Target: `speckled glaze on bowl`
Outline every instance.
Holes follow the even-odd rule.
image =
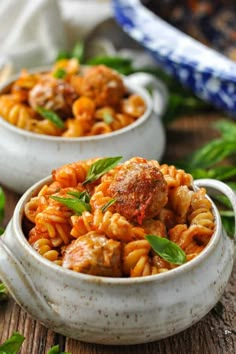
[[[229,113],[236,118],[236,63],[226,57],[218,52],[208,47],[172,26],[168,23],[153,13],[141,4],[140,0],[114,0],[112,1],[115,18],[122,28],[128,34],[152,54],[154,58],[167,72],[175,77],[185,86],[191,88],[196,95],[217,107]]]
[[[50,173],[54,169],[64,164],[97,156],[117,156],[118,151],[125,160],[135,156],[142,156],[148,159],[161,159],[165,148],[165,133],[161,119],[161,117],[166,106],[168,95],[164,85],[150,75],[142,73],[137,73],[124,78],[125,85],[129,92],[137,93],[143,98],[146,103],[147,108],[144,114],[133,123],[119,130],[110,133],[95,136],[71,138],[49,136],[37,134],[15,127],[0,117],[0,182],[9,188],[19,193],[25,192],[31,185]],[[153,86],[154,93],[153,100],[144,86],[149,84]],[[12,77],[11,81],[0,87],[0,92],[6,92],[10,84],[16,79]],[[41,68],[33,71],[35,72],[46,71]]]
[[[218,210],[213,203],[216,226],[215,232],[210,242],[200,255],[191,261],[177,268],[161,274],[136,278],[108,278],[83,274],[68,270],[56,265],[39,255],[28,243],[22,231],[22,220],[24,205],[40,186],[51,179],[47,178],[35,185],[25,193],[17,204],[13,217],[0,241],[0,276],[17,302],[34,318],[53,330],[62,334],[82,341],[103,344],[133,344],[149,342],[170,336],[183,330],[194,324],[207,314],[220,298],[232,271],[235,241],[229,238],[223,230]],[[195,181],[195,188],[206,186],[209,190],[224,193],[232,203],[236,216],[236,197],[233,191],[225,184],[215,180],[206,179]]]

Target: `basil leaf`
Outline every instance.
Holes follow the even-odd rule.
[[[4,232],[4,228],[0,227],[0,234],[1,236]]]
[[[88,65],[105,65],[117,71],[122,74],[126,75],[131,73],[134,72],[134,69],[132,65],[132,60],[128,58],[119,57],[113,56],[115,57],[109,56],[95,56],[97,57],[90,58],[87,62]]]
[[[110,199],[109,201],[102,206],[101,210],[103,213],[112,205],[116,202],[116,199]]]
[[[105,111],[103,117],[104,122],[108,125],[109,125],[114,121],[114,117],[108,112]]]
[[[2,221],[4,217],[5,203],[6,201],[4,192],[2,188],[0,186],[0,222]]]
[[[46,109],[42,107],[37,107],[36,111],[43,117],[46,119],[47,119],[57,126],[57,127],[61,129],[64,128],[64,123],[58,115],[53,111]]]
[[[219,121],[214,123],[213,126],[218,130],[219,130],[222,135],[225,139],[235,139],[236,137],[236,127],[235,123],[230,121],[225,120],[221,120]]]
[[[88,171],[87,176],[83,184],[90,183],[96,180],[102,176],[104,174],[116,166],[122,158],[122,156],[117,156],[119,157],[110,157],[97,160],[96,162],[91,165]]]
[[[12,336],[8,339],[1,345],[0,346],[0,353],[12,354],[16,354],[18,353],[25,338],[24,336],[17,332],[14,332]]]
[[[67,74],[65,69],[61,68],[58,68],[53,74],[54,77],[59,79],[63,79],[66,75]]]
[[[90,196],[88,192],[86,191],[79,192],[73,191],[69,192],[66,193],[69,195],[71,195],[87,203],[91,202],[90,201]]]
[[[69,208],[77,213],[77,214],[82,215],[83,211],[91,211],[91,205],[77,198],[66,198],[55,196],[49,196],[53,199],[63,204]]]
[[[184,251],[175,243],[165,238],[153,235],[146,235],[145,237],[150,244],[154,251],[161,257],[165,260],[171,263],[180,265],[186,262],[186,255]]]
[[[229,238],[234,239],[235,226],[234,219],[234,218],[229,217],[221,216],[223,226]]]
[[[71,56],[72,58],[76,58],[80,63],[83,61],[84,53],[84,43],[80,41],[81,42],[76,43],[73,49],[72,50]]]
[[[7,299],[8,297],[8,291],[4,284],[0,282],[0,301],[3,301]],[[1,354],[1,350],[0,352]]]
[[[235,154],[236,148],[236,141],[234,140],[217,139],[212,141],[205,145],[194,153],[191,156],[189,163],[190,167],[195,167],[206,168],[211,166],[221,161],[225,158],[232,155],[233,154]]]
[[[233,210],[221,210],[220,213],[221,216],[228,217],[229,218],[230,217],[234,218],[235,215]]]
[[[66,352],[61,352],[59,346],[60,345],[56,345],[52,347],[47,353],[48,354],[70,354],[72,353]]]
[[[70,53],[64,50],[63,50],[61,51],[57,54],[55,61],[56,61],[56,62],[62,59],[67,59],[71,58],[71,57]]]

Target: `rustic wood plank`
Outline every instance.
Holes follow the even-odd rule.
[[[83,343],[69,338],[66,338],[48,329],[33,319],[11,299],[4,303],[0,303],[0,343],[6,340],[14,331],[18,331],[23,334],[26,338],[21,350],[21,354],[46,354],[50,347],[56,344],[60,344],[60,349],[76,354],[119,354],[121,353],[128,354],[236,354],[236,264],[230,280],[230,281],[221,300],[223,312],[213,310],[198,323],[185,331],[169,338],[161,340],[157,342],[133,346],[106,346]],[[183,117],[169,126],[167,130],[167,139],[168,143],[163,161],[175,161],[197,148],[212,138],[217,137],[217,133],[209,126],[222,116],[214,114],[210,114],[206,116]],[[15,206],[20,196],[4,188],[7,198],[6,213],[4,221],[4,227],[11,218]]]

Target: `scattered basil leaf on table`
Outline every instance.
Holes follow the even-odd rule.
[[[91,209],[91,205],[78,198],[66,198],[55,196],[49,196],[56,201],[57,201],[66,206],[77,213],[79,215],[83,215],[81,214],[85,211],[90,211]]]
[[[2,344],[0,346],[0,354],[17,354],[19,351],[23,342],[24,342],[25,338],[24,336],[17,332],[14,332],[13,335]]]
[[[103,213],[112,205],[116,202],[116,199],[110,199],[109,201],[102,206],[101,210]]]
[[[154,235],[146,235],[145,237],[150,244],[154,251],[161,257],[165,260],[171,263],[175,264],[180,265],[186,262],[186,255],[184,251],[175,243],[165,238]]]
[[[85,184],[93,182],[98,179],[104,174],[116,166],[121,161],[122,157],[123,156],[118,156],[116,157],[111,157],[100,159],[95,162],[89,168],[85,181],[82,183]]]
[[[52,347],[47,353],[48,354],[72,354],[72,353],[61,351],[60,350],[59,345],[56,345]]]
[[[42,107],[37,107],[36,111],[44,118],[49,120],[50,121],[59,128],[62,129],[64,128],[64,123],[63,121],[54,111],[46,109]]]

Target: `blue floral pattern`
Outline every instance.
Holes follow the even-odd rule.
[[[113,7],[116,20],[129,35],[150,52],[159,65],[176,78],[185,86],[191,88],[196,95],[209,102],[221,109],[236,117],[236,63],[212,49],[207,47],[169,24],[144,7],[139,0],[113,0]]]

